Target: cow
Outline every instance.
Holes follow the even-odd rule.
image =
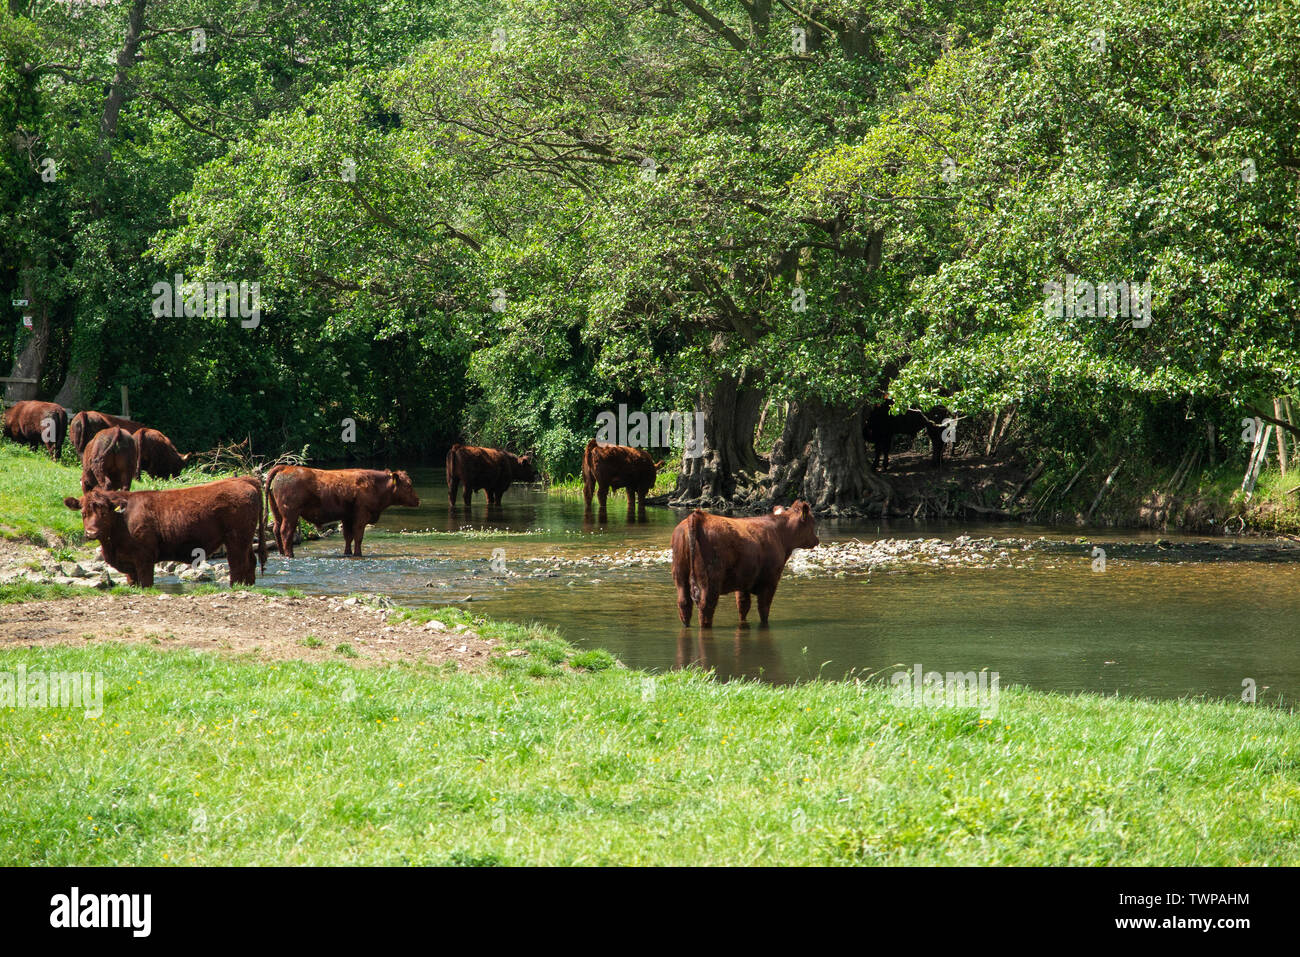
[[[891,412],[892,400],[888,399],[869,408],[864,423],[863,432],[864,440],[874,443],[875,451],[872,469],[876,471],[888,471],[892,437],[899,435],[912,436],[924,429],[930,439],[932,452],[931,463],[933,468],[940,469],[942,461],[942,436],[944,420],[950,417],[949,409],[937,404],[927,414],[913,408],[897,414]],[[882,452],[884,461],[882,470],[881,463]]]
[[[106,562],[127,576],[128,585],[152,587],[155,563],[162,561],[192,562],[226,548],[232,584],[254,585],[259,562],[264,572],[266,559],[266,515],[260,479],[253,474],[184,488],[127,492],[92,489],[79,498],[65,498],[65,506],[81,512],[87,539],[99,539]],[[252,547],[257,538],[256,556]]]
[[[679,616],[683,625],[689,625],[694,603],[699,605],[701,628],[711,628],[716,604],[723,593],[735,592],[740,622],[745,623],[752,597],[757,596],[760,624],[767,625],[771,603],[786,563],[794,549],[819,546],[812,510],[806,501],[795,501],[789,508],[777,507],[769,514],[744,518],[729,518],[695,510],[675,527],[671,542],[673,579],[676,586]]]
[[[58,460],[68,429],[67,411],[59,404],[32,400],[18,401],[3,412],[3,433],[5,437],[17,442],[39,448],[43,446],[52,459]]]
[[[87,444],[99,431],[116,426],[124,429],[133,434],[145,428],[143,424],[124,418],[96,411],[88,410],[75,414],[69,427],[69,437],[78,455],[82,455]]]
[[[655,462],[647,452],[633,447],[601,444],[594,437],[586,444],[582,463],[583,491],[586,510],[591,510],[594,493],[598,495],[600,511],[605,512],[609,489],[626,488],[628,497],[628,517],[632,516],[639,497],[640,512],[644,515],[646,494],[655,484],[657,471],[665,465],[663,461]]]
[[[464,506],[470,507],[474,491],[481,489],[486,491],[488,505],[500,505],[502,496],[514,481],[531,483],[539,480],[532,452],[520,457],[499,449],[461,445],[456,442],[446,454],[446,474],[449,504],[454,510],[459,487],[464,484]]]
[[[137,476],[146,472],[153,477],[165,479],[177,476],[190,461],[194,453],[179,454],[172,442],[166,435],[156,429],[146,428],[136,433],[136,440],[139,447],[139,466]]]
[[[293,539],[299,516],[318,526],[326,522],[341,521],[345,540],[345,556],[361,557],[361,544],[366,526],[376,521],[382,512],[392,505],[417,507],[421,504],[407,472],[360,469],[325,470],[296,466],[279,465],[272,468],[267,475],[267,491],[276,539],[282,555],[293,558]]]
[[[140,450],[134,436],[124,429],[116,426],[99,432],[88,442],[82,457],[82,477],[81,482],[83,494],[97,487],[107,491],[130,491],[132,480],[138,475]]]

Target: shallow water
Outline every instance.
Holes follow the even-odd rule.
[[[786,574],[774,601],[770,628],[738,627],[733,595],[723,597],[710,635],[679,625],[669,565],[612,566],[592,562],[634,549],[665,550],[681,512],[651,507],[644,522],[627,523],[625,498],[611,496],[607,522],[584,520],[582,500],[548,496],[535,488],[511,488],[501,509],[490,516],[480,494],[467,517],[463,505],[450,514],[441,470],[412,470],[422,502],[420,509],[391,508],[366,535],[364,559],[343,559],[340,535],[301,545],[294,560],[270,557],[265,583],[321,593],[379,592],[411,606],[470,600],[472,609],[494,617],[551,624],[576,644],[606,648],[631,667],[656,670],[693,665],[714,669],[721,678],[751,677],[779,683],[853,674],[882,676],[920,664],[925,671],[997,671],[1002,683],[1045,689],[1168,698],[1195,695],[1240,700],[1244,678],[1255,680],[1261,702],[1291,701],[1300,691],[1300,563],[1232,561],[1182,562],[1111,558],[1104,572],[1092,571],[1091,545],[1109,542],[1181,538],[1091,529],[1088,544],[1076,543],[1085,530],[1011,525],[822,521],[818,528],[822,542],[968,535],[1052,539],[1072,544],[1057,552],[1036,555],[1030,567],[910,568],[892,571]]]

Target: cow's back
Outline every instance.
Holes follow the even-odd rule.
[[[198,547],[209,553],[215,552],[233,530],[241,540],[246,529],[249,535],[255,535],[261,511],[260,483],[254,476],[242,476],[184,488],[131,492],[125,511],[127,529],[133,539],[152,543],[156,551],[156,560],[192,561],[192,548]]]

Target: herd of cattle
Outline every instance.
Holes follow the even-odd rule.
[[[316,525],[339,521],[345,538],[344,556],[360,557],[363,531],[390,506],[419,507],[420,501],[407,472],[366,469],[327,470],[288,465],[275,465],[263,476],[252,474],[178,489],[131,491],[132,482],[144,473],[163,479],[177,476],[189,461],[164,434],[135,421],[95,411],[78,412],[69,423],[66,410],[54,403],[23,401],[4,411],[4,434],[8,439],[44,448],[57,460],[66,435],[82,460],[82,496],[65,498],[64,505],[81,513],[87,539],[99,540],[106,562],[126,575],[129,585],[152,587],[157,562],[189,562],[226,551],[232,584],[254,584],[259,565],[264,572],[267,558],[267,511],[271,514],[276,547],[284,558],[292,558],[299,518]],[[800,501],[757,517],[731,518],[695,510],[676,526],[670,543],[680,622],[689,625],[694,605],[699,605],[701,627],[710,627],[719,597],[735,591],[739,618],[743,623],[756,596],[760,621],[766,625],[777,584],[793,550],[820,544],[809,503]],[[604,444],[591,439],[584,450],[582,466],[584,500],[588,511],[596,498],[603,514],[609,490],[627,490],[629,518],[637,505],[644,516],[647,495],[663,465],[639,448]],[[446,456],[448,500],[453,511],[461,488],[467,509],[475,491],[484,490],[489,506],[499,506],[511,484],[539,480],[534,457],[455,443]],[[868,411],[863,431],[888,462],[891,435],[925,429],[931,436],[934,466],[939,467],[941,451],[936,420],[918,413],[891,414],[887,403]]]

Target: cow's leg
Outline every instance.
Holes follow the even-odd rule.
[[[464,491],[463,500],[465,506],[468,510],[472,505],[473,489],[467,480]]]
[[[720,596],[709,587],[701,588],[698,600],[700,611],[700,627],[705,628],[712,628],[714,613]]]
[[[294,558],[294,547],[293,540],[299,517],[296,511],[282,508],[280,520],[275,531],[282,556],[288,558]]]
[[[760,619],[760,624],[766,625],[768,621],[771,604],[776,590],[776,584],[768,586],[764,586],[757,592],[758,608]]]
[[[255,572],[256,562],[252,554],[253,541],[239,538],[223,543],[227,552],[230,574],[231,585],[251,585],[255,583]]]
[[[647,517],[646,508],[646,496],[649,489],[641,489],[638,493],[638,514],[640,519],[644,521]]]
[[[345,540],[345,548],[344,557],[350,557],[352,553],[353,527],[353,519],[350,515],[342,518],[341,525]]]
[[[371,516],[364,514],[360,514],[354,517],[353,531],[354,549],[354,557],[360,558],[362,553],[361,550],[362,540],[367,524],[378,516]]]
[[[151,588],[154,583],[154,561],[145,560],[137,563],[136,568],[137,577],[139,586],[145,588]],[[135,584],[130,582],[128,577],[128,583]]]
[[[600,482],[597,493],[600,511],[605,513],[607,506],[607,499],[609,491],[609,485],[603,482]]]
[[[636,509],[637,489],[633,486],[628,486],[626,490],[628,503],[627,516],[628,521],[634,521]]]
[[[751,594],[743,590],[738,590],[736,597],[737,609],[740,621],[742,624],[746,622],[746,618],[751,606]]]

